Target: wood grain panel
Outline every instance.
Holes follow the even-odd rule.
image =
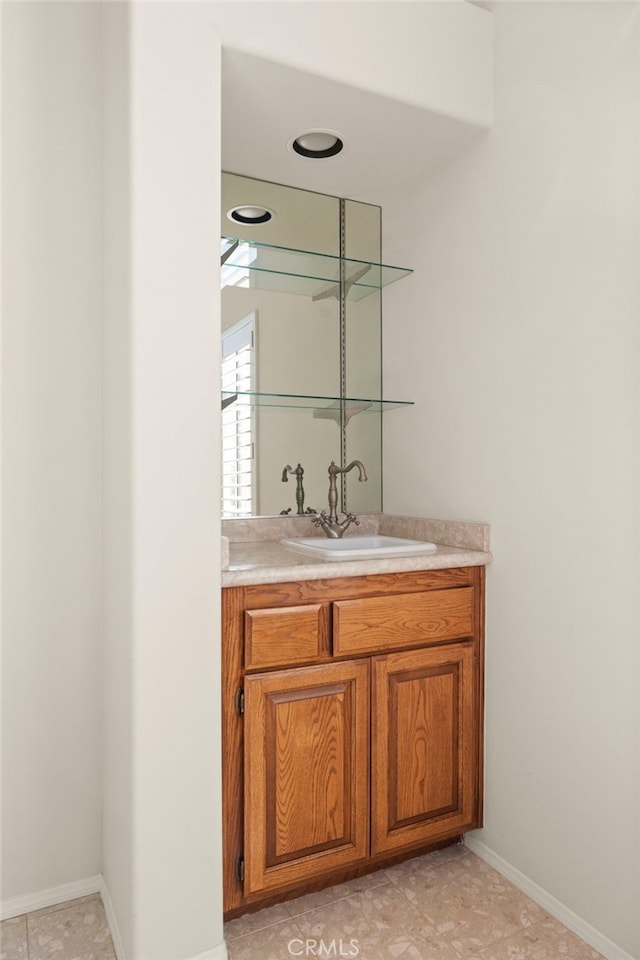
[[[267,769],[271,775],[268,785],[267,836],[267,866],[320,849],[350,841],[350,821],[345,819],[345,810],[350,809],[351,755],[344,748],[348,745],[351,707],[351,683],[344,682],[303,691],[296,690],[268,697],[266,725]]]
[[[476,685],[476,703],[475,712],[477,720],[476,777],[475,791],[476,795],[476,807],[473,828],[483,827],[484,793],[484,709],[485,687],[485,602],[486,568],[482,566],[474,569],[475,588],[474,592],[475,604],[475,645],[474,649]]]
[[[368,855],[369,825],[369,665],[366,659],[255,675],[245,678],[245,894],[251,894],[304,880],[363,859]]]
[[[457,805],[457,784],[456,767],[458,723],[457,708],[459,697],[457,686],[459,681],[457,664],[449,664],[439,667],[399,674],[390,678],[390,717],[392,724],[389,741],[395,745],[394,767],[402,773],[390,795],[390,825],[394,829],[417,818],[438,815],[455,809]]]
[[[342,655],[366,653],[472,636],[474,628],[474,603],[472,586],[457,589],[430,591],[411,594],[376,597],[365,599],[338,601],[333,605],[333,649],[335,654]]]
[[[290,607],[253,610],[245,612],[245,665],[247,669],[308,662],[327,655],[329,647],[329,617],[330,609],[328,604],[308,604]]]
[[[244,746],[243,718],[238,715],[235,708],[236,692],[243,684],[242,665],[244,610],[244,588],[226,588],[222,593],[222,803],[223,825],[223,885],[225,910],[232,910],[244,902],[242,887],[235,874],[236,859],[243,853],[243,816],[242,799],[244,792],[244,774],[242,762]]]
[[[372,853],[377,854],[463,832],[475,821],[476,758],[478,727],[475,711],[476,694],[473,643],[466,642],[373,658],[374,675],[372,721]]]
[[[246,608],[251,609],[284,606],[311,602],[329,602],[340,599],[363,598],[398,593],[406,593],[469,586],[474,582],[475,567],[464,567],[437,570],[415,571],[354,577],[253,585],[245,588]]]

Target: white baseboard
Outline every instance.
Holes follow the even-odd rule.
[[[108,888],[106,884],[103,875],[100,878],[100,891],[105,911],[108,926],[111,934],[114,950],[117,960],[126,960],[125,952]]]
[[[550,914],[606,958],[606,960],[637,960],[544,889],[506,861],[480,840],[468,834],[464,838],[465,845],[474,853],[492,866]]]
[[[0,905],[0,920],[9,919],[29,912],[100,892],[101,886],[101,876],[97,875],[81,880],[46,889],[33,894],[6,899]]]

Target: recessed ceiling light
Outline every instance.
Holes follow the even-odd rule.
[[[332,157],[341,152],[344,145],[342,140],[338,134],[332,131],[324,130],[309,130],[299,135],[290,142],[290,149],[299,155],[308,158],[322,159]]]
[[[273,219],[276,216],[274,211],[262,206],[254,204],[245,204],[236,206],[227,211],[227,218],[238,223],[249,225],[256,225],[266,223]]]

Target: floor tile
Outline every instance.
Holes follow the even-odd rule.
[[[294,917],[369,889],[390,883],[384,871],[380,870],[346,882],[314,892],[294,900],[289,901],[284,904],[288,911],[290,916]]]
[[[293,957],[322,956],[357,956],[359,960],[540,960],[602,960],[601,956],[560,924],[500,874],[462,845],[456,845],[300,898],[231,922],[226,928],[230,960],[289,960]]]
[[[28,915],[30,920],[38,917],[43,916],[62,910],[66,910],[70,908],[82,905],[89,902],[93,902],[97,901],[101,903],[100,894],[97,893],[77,898],[48,906],[34,911],[30,911]]]
[[[282,903],[251,914],[246,914],[238,918],[228,921],[224,926],[224,936],[227,941],[249,934],[289,919],[290,915],[286,904]]]
[[[392,881],[422,913],[439,934],[451,943],[461,956],[467,956],[547,918],[546,912],[475,855],[463,850],[454,856],[435,864],[426,857],[423,863],[403,870],[394,869],[386,871]]]
[[[426,868],[435,868],[440,869],[441,864],[452,859],[459,859],[468,854],[467,849],[461,844],[456,844],[400,862],[394,866],[384,868],[384,872],[391,877],[394,875],[398,876],[404,873],[410,873],[422,870]]]
[[[29,945],[29,960],[101,960],[116,960],[101,900],[97,898],[92,898],[80,904],[72,904],[66,908],[52,912],[27,915],[27,925]]]
[[[0,960],[28,960],[26,916],[20,916],[18,917],[6,920],[0,923]]]
[[[362,960],[379,960],[398,957],[407,960],[457,960],[457,955],[450,945],[433,928],[395,885],[389,882],[383,885],[377,885],[300,915],[296,918],[305,939],[314,940],[323,945],[326,953],[335,943],[334,955],[349,955],[350,950]]]
[[[290,960],[297,955],[302,956],[306,955],[297,953],[304,945],[304,939],[296,922],[290,918],[278,923],[268,926],[261,930],[227,941],[228,960]]]
[[[482,950],[470,960],[602,960],[602,956],[586,944],[556,920],[550,919],[534,925],[519,933]]]
[[[435,852],[319,892],[241,917],[224,925],[229,960],[284,960],[312,956],[356,957],[360,960],[603,960],[600,955],[543,910],[488,865],[461,845]],[[0,923],[0,960],[116,960],[100,895],[90,895]]]

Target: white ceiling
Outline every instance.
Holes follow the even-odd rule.
[[[435,168],[462,151],[484,132],[477,127],[400,102],[226,48],[223,52],[223,121],[222,142],[223,170],[334,195],[375,203],[395,188],[406,190],[425,180]],[[289,151],[286,146],[292,138],[311,128],[327,129],[340,133],[346,147],[337,157],[321,160],[303,158]]]

